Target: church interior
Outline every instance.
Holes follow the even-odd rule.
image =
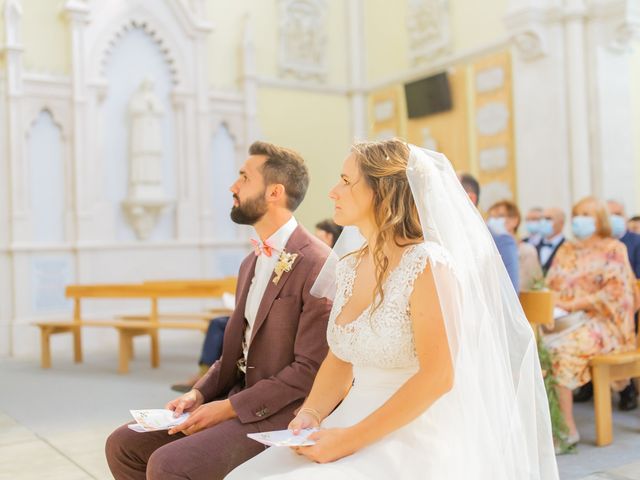
[[[0,479],[112,479],[104,455],[104,441],[112,429],[130,419],[128,409],[160,408],[175,396],[171,384],[194,373],[209,319],[228,313],[240,262],[251,250],[252,228],[231,221],[232,186],[254,140],[262,140],[295,149],[304,157],[311,180],[307,196],[294,216],[308,231],[332,216],[333,206],[328,196],[353,141],[398,138],[447,155],[456,171],[470,173],[480,184],[479,209],[487,215],[503,199],[517,205],[522,223],[513,236],[523,240],[529,212],[555,209],[568,219],[557,230],[571,240],[571,208],[586,196],[622,205],[629,230],[640,211],[640,0],[1,0],[0,21]],[[561,480],[640,480],[640,408],[618,409],[618,393],[612,392],[608,408],[589,400],[573,405],[581,442],[557,458]],[[640,351],[622,367],[626,376],[640,376]],[[548,305],[529,305],[532,317],[549,314]]]

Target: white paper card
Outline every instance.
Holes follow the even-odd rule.
[[[310,446],[316,443],[307,437],[318,429],[303,429],[298,435],[294,435],[292,431],[288,430],[284,430],[246,434],[248,437],[259,442],[269,446],[293,447],[296,446]]]
[[[559,307],[554,307],[554,309],[553,313],[554,319],[557,319],[565,316],[568,315],[569,312]]]
[[[178,417],[173,417],[173,411],[166,409],[146,409],[142,410],[130,410],[130,412],[137,423],[136,427],[129,425],[129,428],[135,431],[150,431],[167,430],[184,422],[188,417],[190,413],[184,413]]]

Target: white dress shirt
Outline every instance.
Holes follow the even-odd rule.
[[[297,220],[293,217],[265,241],[272,248],[273,252],[270,258],[263,253],[257,257],[254,275],[249,289],[245,307],[245,317],[247,324],[245,331],[243,346],[244,359],[246,364],[249,346],[254,325],[258,310],[269,281],[277,263],[280,255],[293,232],[298,226]]]
[[[540,248],[540,264],[545,265],[551,256],[558,246],[558,245],[564,238],[564,234],[560,233],[548,240],[544,239],[542,243],[544,243]],[[551,245],[545,245],[549,243]]]

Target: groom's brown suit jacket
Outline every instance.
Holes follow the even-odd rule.
[[[203,395],[206,403],[218,398],[229,398],[240,422],[244,424],[264,421],[271,428],[286,428],[294,413],[308,394],[320,365],[327,353],[326,330],[331,305],[328,300],[312,297],[310,290],[330,251],[328,247],[299,225],[291,235],[285,247],[285,252],[298,254],[290,271],[283,273],[277,284],[273,283],[274,273],[269,281],[257,312],[248,353],[246,375],[240,373],[236,363],[244,356],[242,346],[246,324],[245,309],[248,293],[254,274],[257,257],[252,253],[244,259],[239,270],[235,308],[226,327],[221,357],[195,386]]]

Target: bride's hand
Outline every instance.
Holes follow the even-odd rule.
[[[288,426],[288,429],[292,431],[294,435],[298,435],[302,429],[317,428],[320,426],[318,419],[308,412],[301,410],[291,422]]]
[[[332,462],[352,454],[360,448],[348,429],[342,428],[332,428],[317,431],[310,435],[308,439],[316,441],[315,445],[306,447],[295,447],[297,453],[305,456],[316,463],[325,463]]]

